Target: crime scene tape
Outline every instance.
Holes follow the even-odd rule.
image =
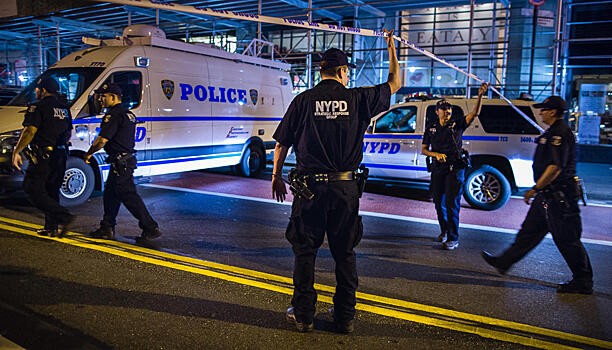
[[[163,2],[156,0],[93,0],[95,1],[156,9],[195,14],[232,19],[296,27],[315,30],[319,30],[342,33],[367,36],[385,37],[388,35],[382,31],[362,28],[358,28],[321,23],[311,22],[287,18],[283,18],[225,10]],[[486,81],[471,73],[469,73],[450,62],[434,54],[415,45],[407,40],[394,35],[395,40],[420,53],[479,82],[484,83]],[[515,110],[521,116],[542,133],[543,129],[496,89],[492,86],[488,87],[497,94]]]

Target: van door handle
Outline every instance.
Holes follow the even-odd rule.
[[[415,143],[415,141],[402,141],[399,143],[403,144],[407,144],[414,145]]]

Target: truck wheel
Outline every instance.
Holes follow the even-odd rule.
[[[494,167],[487,165],[483,165],[470,172],[467,176],[464,186],[464,197],[469,204],[474,208],[485,210],[494,210],[502,207],[509,199],[511,192],[510,183],[502,173]]]
[[[64,206],[75,206],[84,203],[90,196],[94,190],[95,182],[94,172],[91,166],[81,159],[75,157],[69,156],[67,160],[65,173],[62,185],[60,189],[60,204]]]
[[[265,154],[261,148],[254,144],[250,144],[246,149],[239,164],[236,165],[235,168],[240,176],[252,177],[256,176],[260,174],[264,168],[266,163],[266,159]]]

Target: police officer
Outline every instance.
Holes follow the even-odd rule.
[[[272,196],[282,203],[287,192],[281,176],[284,162],[289,147],[294,146],[297,160],[296,179],[307,186],[314,196],[312,200],[294,194],[291,217],[286,232],[286,237],[291,244],[295,255],[293,307],[289,308],[286,315],[288,321],[294,324],[299,331],[312,331],[317,296],[314,287],[314,275],[316,254],[323,241],[326,232],[331,253],[335,261],[337,286],[334,301],[333,315],[336,331],[340,333],[352,333],[356,301],[355,295],[358,281],[354,248],[361,239],[363,227],[358,212],[361,191],[355,173],[362,159],[363,137],[372,117],[389,108],[390,98],[400,87],[399,68],[391,31],[385,31],[390,61],[388,82],[373,87],[347,89],[349,67],[355,68],[342,50],[332,49],[325,51],[320,64],[322,81],[313,88],[297,95],[286,112],[274,135],[276,141],[272,187]]]
[[[534,156],[533,169],[535,185],[524,194],[524,201],[528,204],[534,198],[523,224],[512,245],[499,256],[494,256],[483,250],[482,255],[485,261],[497,269],[500,273],[505,274],[509,268],[539,244],[546,234],[550,232],[556,245],[573,273],[573,280],[558,285],[557,293],[570,293],[593,294],[592,269],[588,255],[580,240],[582,231],[578,200],[581,189],[576,174],[575,139],[571,130],[562,117],[566,108],[565,100],[557,96],[551,96],[533,107],[541,108],[540,114],[544,122],[550,126],[537,140],[537,148]]]
[[[147,240],[156,238],[161,235],[157,224],[151,216],[137,192],[133,177],[133,172],[136,167],[135,134],[136,120],[135,115],[121,105],[122,91],[118,85],[105,83],[95,92],[100,94],[100,99],[103,107],[108,108],[100,126],[100,131],[90,148],[84,156],[85,161],[89,162],[92,155],[103,147],[108,156],[107,162],[111,164],[109,174],[105,186],[103,199],[104,207],[104,215],[99,228],[89,234],[95,238],[114,239],[116,217],[122,203],[139,222],[139,226],[142,230],[142,235],[136,240]]]
[[[463,117],[453,117],[451,104],[443,99],[436,103],[436,113],[437,117],[431,124],[427,126],[423,137],[422,148],[422,154],[432,158],[430,187],[437,214],[441,232],[437,240],[442,243],[443,249],[453,250],[459,246],[458,234],[460,203],[463,190],[466,164],[462,160],[462,136],[464,131],[479,114],[482,96],[486,93],[489,84],[484,82],[479,89],[477,101],[473,111]]]
[[[31,202],[39,209],[45,213],[45,224],[43,229],[37,230],[38,234],[49,236],[62,236],[74,218],[67,210],[59,204],[60,188],[62,184],[65,171],[68,151],[68,142],[70,138],[72,126],[72,119],[68,106],[58,97],[59,85],[57,81],[49,76],[38,80],[35,90],[36,97],[38,101],[28,107],[23,124],[24,128],[12,156],[12,162],[15,167],[21,170],[22,160],[20,153],[25,150],[29,163],[24,180],[24,190]],[[63,226],[60,231],[59,226]]]

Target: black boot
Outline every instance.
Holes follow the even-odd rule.
[[[506,274],[509,267],[503,265],[499,263],[499,258],[494,256],[486,251],[481,251],[481,255],[486,262],[497,270],[500,274],[504,275]]]
[[[113,240],[115,235],[114,228],[109,226],[101,226],[96,230],[94,231],[89,233],[89,236],[93,238],[102,239],[106,239]]]
[[[579,281],[574,279],[570,281],[562,283],[557,286],[557,292],[560,293],[586,294],[587,295],[593,294],[593,283],[588,281]]]

